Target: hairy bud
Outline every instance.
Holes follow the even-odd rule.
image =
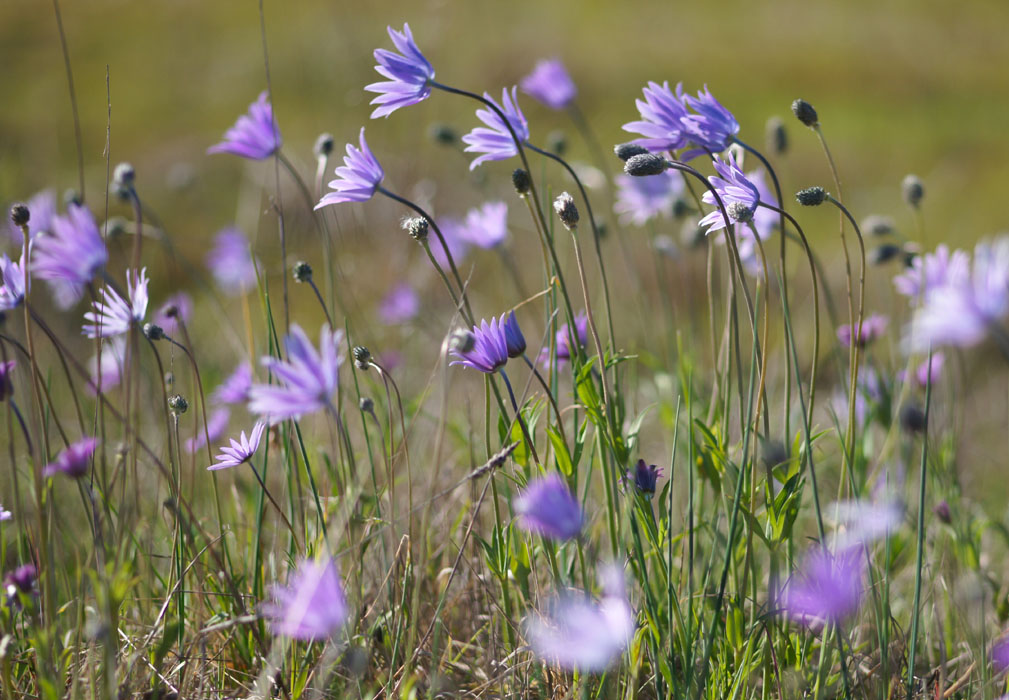
[[[798,191],[800,192],[796,193],[796,201],[803,206],[817,206],[826,201],[827,194],[823,187],[815,186]]]
[[[796,118],[803,124],[808,127],[814,127],[818,125],[818,115],[814,107],[809,103],[802,99],[796,99],[792,104],[792,111]]]

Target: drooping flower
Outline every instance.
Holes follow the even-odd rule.
[[[467,213],[463,230],[463,237],[469,242],[483,249],[489,249],[496,248],[504,242],[508,232],[507,223],[508,205],[502,201],[485,202],[481,207],[470,209]]]
[[[731,143],[734,136],[739,132],[740,127],[733,114],[714,98],[707,86],[698,92],[696,98],[687,94],[683,95],[684,102],[696,113],[683,116],[683,123],[690,141],[698,146],[705,152],[718,153],[726,149]]]
[[[243,232],[235,227],[228,227],[218,232],[214,237],[214,245],[207,254],[205,262],[220,289],[230,296],[239,296],[255,286],[257,278],[257,262],[251,252],[248,240]]]
[[[837,336],[840,343],[846,347],[850,347],[853,341],[860,347],[865,347],[872,343],[884,334],[888,326],[889,320],[886,316],[878,314],[872,314],[862,320],[860,331],[853,340],[852,324],[845,324],[837,328]]]
[[[89,363],[90,380],[88,387],[92,392],[103,391],[113,388],[121,382],[125,365],[125,356],[126,338],[123,334],[103,341],[100,358],[92,357]]]
[[[502,92],[502,103],[498,104],[488,93],[484,92],[484,97],[500,109],[507,119],[507,124],[492,110],[483,108],[476,111],[476,116],[487,126],[477,127],[461,138],[467,145],[465,152],[483,153],[470,163],[470,170],[474,169],[484,162],[510,159],[518,154],[517,147],[508,128],[509,123],[521,142],[527,141],[529,137],[528,123],[517,103],[517,88],[513,87],[510,95],[506,87]]]
[[[214,402],[227,404],[242,403],[248,400],[249,391],[252,384],[252,366],[244,362],[238,365],[235,369],[212,393],[211,398]]]
[[[838,622],[857,610],[863,591],[863,558],[859,547],[853,547],[833,555],[823,550],[818,550],[809,556],[801,576],[793,579],[785,591],[782,600],[783,609],[792,617],[809,626],[817,625],[825,621]]]
[[[30,213],[30,218],[28,223],[29,235],[29,240],[33,240],[39,232],[51,232],[53,218],[57,215],[57,203],[55,191],[47,189],[34,194],[26,203]],[[10,240],[15,246],[22,246],[24,238],[22,228],[8,221]]]
[[[644,459],[639,459],[635,466],[627,471],[626,476],[627,481],[633,482],[636,489],[650,499],[655,493],[657,485],[657,480],[662,474],[662,470],[655,465],[650,465],[646,463]]]
[[[266,384],[253,384],[249,393],[250,400],[249,407],[250,412],[265,416],[271,424],[288,419],[298,419],[307,414],[331,407],[331,398],[338,385],[338,370],[343,361],[340,350],[343,334],[341,330],[331,331],[328,324],[323,325],[320,334],[320,346],[317,352],[298,324],[292,324],[289,335],[285,337],[284,343],[288,360],[265,356],[261,362],[279,383],[274,385]]]
[[[216,463],[207,467],[208,470],[218,470],[235,467],[248,462],[258,449],[266,424],[262,421],[258,421],[248,436],[242,430],[239,440],[230,439],[230,447],[224,446],[218,448],[220,452],[216,457]]]
[[[185,448],[188,453],[194,454],[208,444],[207,438],[209,433],[209,442],[216,442],[222,438],[228,426],[230,418],[230,411],[224,407],[219,407],[212,412],[207,420],[206,431],[204,431],[202,423],[198,425],[195,436],[186,440]]]
[[[552,473],[529,483],[524,491],[515,499],[514,508],[518,516],[518,525],[524,529],[552,539],[567,540],[576,537],[581,530],[585,519],[581,507],[576,498],[559,474]]]
[[[20,306],[26,295],[24,267],[25,258],[23,252],[18,262],[13,262],[5,253],[0,258],[0,278],[3,282],[0,286],[0,311],[11,310]]]
[[[188,324],[192,316],[193,310],[193,300],[186,292],[178,292],[168,298],[159,308],[153,316],[152,322],[163,329],[168,335],[174,335],[180,331],[180,324]]]
[[[404,24],[402,33],[388,26],[386,30],[400,54],[384,49],[376,49],[373,56],[379,65],[375,66],[375,71],[389,80],[369,84],[363,89],[379,94],[369,104],[380,105],[371,113],[371,118],[385,117],[402,107],[413,105],[427,99],[431,92],[431,82],[436,75],[432,66],[417,47],[408,24]]]
[[[732,223],[745,223],[751,221],[761,196],[755,185],[748,180],[736,163],[732,155],[724,162],[717,160],[713,161],[713,166],[721,177],[710,176],[709,181],[719,195]],[[719,208],[700,219],[698,225],[707,228],[707,233],[725,228],[728,224]],[[713,193],[706,190],[702,196],[702,200],[709,205],[716,206],[717,202]]]
[[[860,500],[836,502],[827,509],[840,527],[835,540],[835,547],[840,551],[856,545],[865,544],[888,536],[901,525],[904,512],[903,504],[897,499],[892,497],[871,501]]]
[[[228,153],[252,160],[262,160],[272,155],[282,144],[281,136],[273,115],[267,92],[263,91],[255,102],[250,105],[248,113],[239,117],[234,126],[227,130],[221,142],[207,149],[207,154]]]
[[[484,318],[478,326],[474,326],[472,330],[473,342],[470,348],[454,348],[450,351],[454,357],[458,358],[449,364],[454,365],[462,365],[486,373],[494,373],[505,365],[509,358],[509,346],[506,337],[506,316],[502,314],[500,318],[492,318],[489,324]]]
[[[365,131],[362,126],[359,139],[360,149],[350,144],[346,144],[346,155],[343,159],[344,166],[335,168],[336,179],[329,182],[328,187],[336,191],[324,195],[315,207],[317,209],[333,204],[351,202],[361,202],[369,200],[374,194],[384,178],[384,171],[370,150],[365,139]]]
[[[509,358],[514,358],[521,357],[525,352],[527,346],[526,341],[515,316],[514,310],[506,316],[502,316],[504,323],[503,325],[507,350]]]
[[[148,302],[148,280],[145,267],[138,274],[131,275],[131,271],[127,269],[126,274],[129,301],[120,296],[118,292],[108,287],[102,289],[102,301],[93,302],[93,311],[84,313],[84,318],[91,323],[83,325],[84,334],[90,338],[102,337],[106,338],[126,333],[132,324],[142,322],[146,313]]]
[[[682,84],[677,85],[675,95],[666,80],[662,85],[650,81],[647,87],[643,88],[644,100],[639,99],[635,101],[641,120],[629,122],[621,127],[626,131],[639,134],[643,137],[632,141],[654,153],[678,149],[687,144],[687,136],[683,120],[688,114],[683,102]]]
[[[52,220],[49,235],[38,236],[33,243],[34,257],[31,269],[37,277],[48,281],[52,288],[55,300],[60,307],[66,309],[79,301],[87,285],[108,261],[108,253],[91,212],[82,205],[70,204],[66,216],[55,216]]]
[[[659,215],[668,218],[672,215],[674,206],[685,190],[684,178],[678,171],[668,170],[660,174],[652,176],[636,177],[624,174],[617,175],[615,179],[617,188],[614,212],[618,214],[621,223],[642,226],[648,221]]]
[[[87,474],[90,466],[92,456],[99,441],[95,438],[85,438],[70,445],[58,456],[56,460],[45,467],[42,473],[45,478],[61,473],[72,478],[81,478]]]
[[[561,110],[566,108],[574,101],[578,90],[562,62],[557,58],[539,61],[531,73],[520,81],[520,86],[523,91],[551,109]]]
[[[349,610],[336,565],[331,559],[320,560],[304,560],[299,565],[286,586],[275,585],[271,589],[272,602],[262,605],[262,613],[270,620],[274,633],[305,641],[324,641],[336,635],[347,621]]]
[[[390,325],[408,322],[418,315],[420,308],[420,302],[416,291],[407,283],[403,282],[394,286],[380,303],[378,311],[380,320],[385,324]]]

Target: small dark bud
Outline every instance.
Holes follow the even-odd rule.
[[[402,225],[411,237],[419,242],[423,241],[427,238],[429,231],[429,223],[427,219],[422,217],[415,217],[405,219]]]
[[[513,171],[512,176],[513,185],[517,193],[521,196],[526,196],[530,193],[532,186],[532,181],[530,175],[526,170],[520,168]]]
[[[135,169],[130,163],[122,162],[117,165],[113,172],[113,183],[118,189],[132,190],[135,180]]]
[[[329,133],[322,133],[317,138],[313,146],[313,153],[318,160],[327,158],[334,151],[335,143],[333,135]]]
[[[29,223],[30,219],[30,212],[28,206],[23,203],[15,203],[10,210],[10,216],[11,220],[16,226],[23,227]]]
[[[146,323],[143,327],[143,333],[146,338],[152,341],[157,341],[165,338],[163,329],[159,326],[153,323]]]
[[[179,306],[173,303],[163,307],[162,312],[166,318],[176,319],[179,315]]]
[[[454,332],[451,337],[449,343],[450,349],[458,353],[463,353],[470,352],[475,346],[476,339],[473,333],[468,330],[462,329]]]
[[[83,201],[80,194],[72,188],[69,188],[64,191],[63,198],[64,205],[67,206],[74,205],[79,206],[83,204]]]
[[[918,208],[924,196],[925,191],[923,183],[917,176],[910,174],[905,177],[902,182],[902,191],[905,201],[914,208]]]
[[[429,130],[429,136],[437,144],[448,146],[457,142],[459,138],[457,133],[454,128],[447,124],[441,123],[432,124]]]
[[[600,239],[605,239],[609,233],[608,224],[604,221],[596,222],[596,228],[598,235]]]
[[[561,130],[555,130],[548,133],[546,141],[547,149],[560,156],[562,156],[566,154],[568,144],[566,134]]]
[[[614,147],[614,153],[619,159],[625,162],[631,158],[638,155],[644,155],[650,153],[647,149],[637,144],[628,142],[629,143],[616,144]]]
[[[566,192],[562,192],[554,201],[553,207],[555,211],[562,223],[568,230],[572,230],[576,228],[579,220],[579,213],[572,196]]]
[[[748,206],[741,202],[736,201],[731,203],[725,208],[731,219],[737,222],[745,224],[753,220],[753,212]]]
[[[313,271],[310,265],[304,261],[297,261],[293,267],[293,276],[296,282],[303,283],[311,282],[313,278]]]
[[[182,395],[173,395],[168,400],[168,404],[171,411],[177,415],[184,414],[188,409],[188,402]]]
[[[951,512],[949,504],[944,499],[934,506],[933,511],[940,521],[946,524],[951,524]]]
[[[355,346],[352,351],[353,358],[358,369],[366,370],[370,367],[371,354],[369,349],[364,346]]]
[[[924,432],[926,425],[926,417],[924,412],[918,404],[912,402],[908,402],[901,407],[899,418],[901,427],[907,432],[914,434],[918,434]]]
[[[359,401],[359,407],[362,412],[369,413],[373,413],[374,409],[374,403],[372,399],[368,397],[362,397]]]
[[[889,217],[877,215],[872,215],[865,218],[861,225],[861,229],[864,234],[868,234],[876,236],[883,236],[892,234],[897,230],[893,219]]]
[[[767,147],[770,152],[776,155],[784,155],[788,149],[788,138],[786,128],[784,122],[781,118],[774,116],[769,119],[766,125],[766,137]]]
[[[808,127],[814,127],[818,125],[818,115],[814,107],[809,103],[801,99],[796,99],[792,104],[792,110],[794,115],[800,122]]]
[[[903,249],[899,246],[892,244],[883,244],[870,251],[869,256],[869,263],[875,265],[883,265],[891,261],[899,256],[903,253]]]
[[[675,219],[681,219],[691,212],[691,208],[688,202],[683,198],[679,197],[674,200],[672,208],[672,214]]]
[[[637,177],[659,175],[666,171],[668,167],[668,163],[666,159],[660,156],[648,153],[631,156],[625,163],[624,171],[629,175]]]
[[[826,201],[827,194],[823,187],[816,186],[804,189],[796,193],[796,201],[803,206],[817,206]]]

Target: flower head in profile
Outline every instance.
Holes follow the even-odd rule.
[[[254,384],[249,391],[249,412],[266,416],[271,425],[287,419],[298,419],[304,415],[332,407],[331,398],[338,385],[338,370],[343,361],[340,350],[343,334],[341,330],[331,331],[327,323],[321,328],[319,351],[315,349],[302,329],[297,324],[293,324],[284,341],[287,357],[287,361],[274,357],[263,357],[262,364],[275,378],[279,384]]]
[[[257,279],[257,262],[251,252],[248,239],[242,231],[235,227],[228,227],[215,234],[213,246],[206,256],[205,263],[217,284],[226,295],[238,296],[255,286]]]
[[[638,99],[636,103],[641,119],[624,124],[622,128],[626,131],[639,134],[643,137],[632,142],[643,147],[654,153],[678,149],[687,144],[687,135],[683,121],[688,113],[683,101],[682,83],[677,85],[675,95],[667,81],[661,85],[651,81],[643,90],[644,100]]]
[[[378,63],[374,70],[389,80],[366,85],[365,90],[379,94],[369,103],[378,106],[371,114],[371,118],[385,117],[402,107],[413,105],[427,99],[431,92],[431,82],[435,76],[434,69],[418,48],[408,24],[404,24],[403,31],[398,31],[389,26],[387,31],[398,53],[384,49],[376,49],[373,56]]]
[[[241,403],[247,401],[252,382],[252,366],[244,361],[215,389],[211,396],[212,400],[218,403],[230,404]]]
[[[736,163],[731,154],[727,162],[715,160],[713,164],[719,176],[709,176],[709,181],[720,197],[731,222],[727,222],[719,208],[708,214],[699,221],[698,225],[707,229],[707,233],[725,228],[730,223],[745,223],[751,221],[761,198],[757,187],[747,179]],[[709,205],[716,206],[717,202],[712,191],[705,191],[701,199]]]
[[[627,471],[625,477],[628,482],[633,482],[637,491],[643,494],[648,498],[652,497],[656,491],[658,478],[662,476],[662,470],[655,465],[650,465],[646,463],[644,459],[639,459],[635,466]]]
[[[93,216],[89,210],[82,205],[70,204],[66,216],[55,216],[52,220],[50,234],[37,237],[33,245],[34,258],[32,264],[33,273],[38,277],[50,283],[57,304],[65,309],[77,303],[82,296],[86,287],[107,262],[108,253]]]
[[[335,191],[325,194],[314,208],[318,209],[333,204],[351,202],[362,202],[371,199],[384,178],[384,171],[370,150],[365,139],[365,131],[362,126],[359,138],[360,149],[350,144],[346,144],[346,155],[343,159],[344,165],[335,169],[336,179],[328,183],[328,187]]]
[[[33,240],[38,233],[45,232],[51,232],[53,218],[57,215],[57,203],[55,191],[47,189],[34,194],[26,203],[30,213],[30,218],[28,223],[29,235],[29,240]],[[24,237],[21,227],[9,222],[9,233],[11,242],[18,246],[22,245]]]
[[[259,95],[257,100],[250,105],[248,113],[239,117],[234,126],[227,130],[221,142],[207,149],[207,154],[228,153],[252,160],[262,160],[267,158],[280,148],[282,140],[272,112],[272,107],[268,99],[268,95],[266,90]]]
[[[193,301],[189,294],[180,291],[170,296],[158,309],[153,316],[152,322],[163,329],[166,334],[173,335],[179,332],[182,325],[188,324],[192,317],[193,309]]]
[[[514,311],[508,313],[506,317],[502,316],[504,320],[503,324],[507,351],[509,358],[514,358],[521,357],[525,352],[527,346],[526,341],[518,324]]]
[[[617,188],[614,212],[618,214],[621,223],[642,226],[650,220],[658,216],[669,218],[672,214],[675,205],[686,190],[682,174],[674,170],[668,170],[657,175],[641,177],[636,177],[624,174],[617,175],[615,179]]]
[[[220,453],[214,458],[218,461],[206,468],[209,470],[218,470],[235,467],[248,462],[258,450],[266,424],[262,421],[258,421],[248,436],[242,430],[239,440],[230,439],[230,446],[219,447]]]
[[[271,602],[262,605],[262,613],[271,621],[273,633],[304,641],[324,641],[336,635],[347,621],[349,610],[336,565],[331,559],[319,560],[308,559],[301,562],[286,586],[274,585],[271,589]]]
[[[197,427],[195,436],[186,440],[185,449],[190,454],[194,454],[208,444],[208,434],[210,442],[217,442],[222,438],[228,426],[230,418],[230,411],[225,407],[218,407],[212,412],[207,420],[206,432],[201,422]]]
[[[685,102],[694,112],[683,117],[683,123],[690,141],[698,146],[705,152],[718,153],[726,149],[740,130],[740,126],[735,118],[711,93],[706,85],[695,97],[688,95],[682,96]]]
[[[941,288],[951,281],[958,282],[970,276],[970,256],[964,249],[951,252],[946,244],[940,244],[934,252],[914,257],[910,266],[894,278],[894,285],[897,292],[909,298],[912,304],[918,304],[929,291]]]
[[[528,531],[556,540],[566,540],[574,538],[580,533],[585,520],[583,511],[575,496],[558,473],[552,473],[529,483],[526,488],[515,500],[514,509],[518,516],[518,525]]]
[[[125,335],[120,335],[102,342],[100,358],[96,356],[91,358],[89,365],[90,380],[87,387],[93,394],[100,390],[105,391],[118,385],[122,378],[125,365],[125,353],[126,339]]]
[[[851,324],[842,325],[837,330],[837,336],[840,343],[845,347],[849,347],[854,343],[863,348],[872,343],[884,334],[888,326],[889,320],[886,316],[878,314],[872,314],[862,320],[859,334],[853,334]]]
[[[456,359],[449,364],[456,365],[462,365],[486,373],[493,373],[505,366],[509,358],[509,348],[507,327],[509,319],[503,314],[500,318],[492,318],[489,324],[484,318],[478,326],[474,326],[471,332],[473,341],[470,348],[462,347],[454,348],[450,351]],[[517,329],[517,322],[513,328]]]
[[[809,626],[821,624],[825,621],[839,622],[857,610],[863,591],[863,558],[860,547],[853,547],[833,555],[824,550],[819,550],[810,555],[801,574],[792,580],[785,592],[782,601],[784,609],[790,616]]]
[[[577,94],[577,88],[562,62],[557,58],[542,60],[538,62],[532,72],[520,81],[520,86],[523,91],[551,109],[560,110],[567,108],[573,101]]]
[[[385,324],[390,325],[408,322],[418,315],[420,308],[420,301],[416,292],[412,286],[404,282],[396,285],[390,290],[380,303],[378,311],[380,320]]]
[[[119,293],[108,287],[102,288],[102,301],[93,302],[93,310],[84,314],[85,320],[91,322],[83,326],[84,334],[91,338],[101,337],[106,338],[126,333],[132,324],[141,322],[145,318],[148,302],[148,280],[145,267],[138,275],[127,269],[126,276],[129,300],[124,299]]]
[[[508,125],[494,111],[484,108],[477,110],[475,115],[487,126],[477,127],[462,137],[462,141],[468,144],[464,152],[483,153],[470,163],[470,171],[487,161],[505,160],[518,155],[517,147],[508,128],[509,124],[521,142],[527,141],[529,137],[528,123],[517,103],[517,88],[513,87],[510,94],[506,87],[502,92],[502,103],[498,104],[488,93],[484,92],[484,97],[500,109],[507,119]]]
[[[498,247],[505,241],[508,231],[507,223],[508,207],[504,201],[487,202],[478,208],[470,209],[467,213],[463,230],[463,235],[466,240],[476,246],[485,249],[490,249]]]
[[[20,306],[26,295],[24,267],[24,252],[18,262],[14,262],[5,253],[0,258],[0,279],[2,283],[0,287],[0,311],[11,310]]]
[[[99,441],[95,438],[85,438],[70,445],[58,456],[56,460],[45,467],[42,473],[45,478],[58,474],[63,474],[72,478],[81,478],[87,474],[91,463],[92,456]]]

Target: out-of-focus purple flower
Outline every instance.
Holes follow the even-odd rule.
[[[215,389],[211,397],[214,402],[227,404],[242,403],[248,400],[249,393],[252,383],[252,367],[247,363],[242,363]]]
[[[779,213],[759,205],[753,213],[753,225],[756,229],[762,241],[767,240],[780,225],[780,217]],[[759,202],[781,207],[775,195],[768,187],[763,170],[756,169],[746,173],[745,178],[755,186],[758,192]],[[736,231],[738,237],[740,232]]]
[[[1003,636],[992,645],[990,653],[991,660],[998,672],[1006,670],[1009,666],[1009,636]]]
[[[89,364],[90,375],[91,379],[87,387],[93,392],[100,390],[105,391],[118,385],[121,381],[125,365],[125,355],[126,337],[121,335],[103,341],[100,358],[92,357]]]
[[[268,99],[268,94],[265,90],[259,96],[257,100],[250,105],[248,113],[239,117],[234,126],[227,130],[222,141],[206,150],[208,154],[228,153],[253,160],[261,160],[267,158],[280,148],[282,141],[279,129],[276,125],[271,105]]]
[[[24,267],[25,258],[23,252],[18,262],[13,262],[5,253],[0,258],[0,278],[3,282],[0,286],[0,311],[11,310],[20,306],[24,299],[26,293]]]
[[[13,370],[17,363],[13,360],[0,362],[0,401],[6,401],[13,393],[13,387],[12,376]]]
[[[888,326],[889,320],[885,315],[872,314],[862,320],[860,331],[854,341],[858,346],[863,348],[872,343],[884,334]],[[852,324],[845,324],[837,328],[837,338],[843,346],[850,347],[853,341]]]
[[[514,311],[512,311],[506,316],[501,316],[504,320],[503,326],[507,351],[509,358],[514,358],[521,357],[526,351],[526,341],[518,324]]]
[[[552,473],[529,483],[524,491],[515,499],[514,508],[518,516],[518,525],[524,529],[552,539],[563,540],[572,539],[578,535],[584,523],[584,514],[576,498],[559,474]]]
[[[47,189],[34,194],[26,203],[30,213],[30,219],[28,223],[29,235],[29,240],[33,240],[38,233],[42,232],[51,233],[53,219],[57,214],[57,203],[55,191]],[[22,229],[8,220],[10,241],[18,246],[22,246],[24,237]]]
[[[927,358],[916,368],[913,375],[915,382],[921,389],[925,389],[930,381],[933,386],[936,384],[941,376],[944,363],[944,353],[940,352],[934,352],[930,360]],[[901,371],[897,377],[902,381],[907,381],[907,372]]]
[[[230,447],[224,446],[218,448],[220,452],[216,457],[216,463],[207,467],[208,470],[218,470],[235,467],[248,462],[258,449],[266,424],[262,421],[258,421],[248,436],[242,430],[239,440],[230,439]]]
[[[559,365],[571,359],[571,351],[569,339],[569,326],[566,322],[555,334],[556,356]],[[575,329],[578,343],[581,347],[585,347],[587,343],[588,321],[586,312],[577,312],[575,320]],[[542,351],[539,359],[542,364],[550,365],[550,350],[547,346]]]
[[[635,466],[627,471],[625,478],[629,482],[633,482],[636,489],[650,499],[655,493],[657,485],[657,480],[662,474],[662,470],[655,465],[650,465],[646,463],[644,459],[639,459]]]
[[[436,75],[432,66],[417,47],[408,24],[404,24],[402,33],[389,26],[386,30],[400,54],[384,49],[376,49],[373,56],[378,63],[374,70],[390,80],[368,84],[364,89],[379,94],[369,104],[380,105],[371,113],[371,118],[385,117],[401,107],[413,105],[427,99],[431,92],[431,82]]]
[[[452,217],[445,217],[438,223],[445,244],[454,261],[458,264],[468,253],[470,244],[466,236],[466,227],[464,222]],[[444,270],[449,268],[448,258],[445,253],[444,247],[438,237],[429,235],[427,241],[431,252],[438,264]]]
[[[213,248],[208,252],[205,261],[207,267],[211,272],[218,286],[228,295],[235,296],[243,294],[257,283],[257,263],[251,252],[248,239],[242,231],[235,227],[228,227],[215,234]]]
[[[683,177],[678,171],[668,170],[658,175],[638,177],[621,174],[615,177],[617,188],[614,212],[618,214],[621,223],[642,226],[648,221],[660,215],[669,218],[672,214],[674,205],[684,192],[685,188]]]
[[[736,163],[734,157],[730,156],[726,162],[715,160],[712,164],[720,176],[710,176],[709,181],[719,195],[732,223],[745,223],[751,220],[760,200],[760,195],[756,186],[747,179]],[[707,233],[725,228],[727,223],[720,209],[713,210],[698,222],[698,226],[707,228]],[[717,202],[713,193],[705,190],[701,200],[710,205],[717,206]]]
[[[855,420],[858,425],[862,425],[869,416],[870,409],[874,407],[883,399],[884,393],[883,381],[878,371],[872,365],[864,365],[859,368],[856,384],[855,403]],[[846,422],[848,415],[848,392],[846,384],[843,389],[837,391],[831,401],[831,407],[839,419]]]
[[[462,137],[462,141],[468,144],[464,151],[484,154],[471,161],[470,171],[486,161],[506,160],[517,155],[517,147],[505,122],[493,110],[481,108],[476,111],[476,116],[487,126],[477,127]],[[528,123],[517,103],[517,88],[513,87],[510,95],[506,87],[502,92],[502,103],[498,104],[488,93],[484,92],[484,98],[496,105],[503,113],[520,141],[525,143],[529,138]]]
[[[934,506],[933,511],[940,521],[945,524],[950,524],[952,520],[952,516],[950,506],[946,500],[942,500]]]
[[[653,152],[660,152],[679,149],[688,143],[683,119],[687,117],[688,113],[683,101],[682,84],[677,84],[675,95],[666,80],[662,85],[651,81],[643,90],[644,100],[636,99],[636,104],[642,120],[629,122],[621,127],[626,131],[639,134],[644,138],[637,139],[633,142]]]
[[[286,586],[275,585],[271,589],[272,602],[262,605],[262,613],[271,620],[273,633],[305,641],[324,641],[336,635],[347,621],[349,610],[336,565],[331,559],[302,561]]]
[[[509,320],[503,315],[499,318],[492,318],[489,324],[484,318],[478,326],[473,326],[472,333],[474,341],[470,349],[451,349],[453,357],[459,358],[449,364],[454,365],[462,365],[486,373],[494,373],[505,365],[509,358],[509,347],[506,326]]]
[[[385,350],[379,355],[379,359],[382,366],[389,372],[393,371],[403,365],[403,354],[394,348]]]
[[[90,466],[92,456],[99,441],[95,438],[85,438],[70,445],[60,454],[56,460],[45,467],[42,473],[45,478],[61,473],[73,478],[81,478],[87,474]]]
[[[159,308],[153,316],[152,322],[162,328],[164,332],[170,335],[175,335],[181,329],[180,322],[187,325],[192,317],[193,309],[193,300],[186,292],[179,292],[169,297]]]
[[[739,131],[740,127],[733,114],[714,98],[706,85],[695,97],[683,95],[684,102],[696,113],[686,115],[682,121],[691,141],[706,152],[717,153],[726,149]]]
[[[384,171],[370,150],[365,139],[365,131],[362,126],[359,139],[360,149],[350,144],[346,144],[346,155],[343,159],[344,165],[335,169],[336,179],[329,182],[328,187],[336,191],[324,195],[315,207],[317,209],[333,204],[351,202],[362,202],[371,199],[384,178]]]
[[[859,547],[854,547],[832,555],[823,549],[810,554],[801,576],[793,579],[784,593],[782,603],[784,610],[791,616],[807,626],[817,626],[825,621],[838,622],[857,610],[863,591],[863,558]]]
[[[65,309],[79,302],[87,285],[108,261],[108,253],[91,212],[86,207],[70,204],[66,216],[55,216],[52,220],[49,235],[38,236],[33,243],[34,258],[31,266],[35,276],[50,283],[55,300],[60,307]]]
[[[508,232],[507,223],[508,206],[503,200],[484,203],[480,208],[470,209],[467,213],[463,230],[463,237],[469,242],[483,249],[491,249],[500,245],[505,241]]]
[[[380,320],[385,324],[390,325],[408,322],[418,315],[420,307],[420,302],[416,291],[407,283],[403,282],[394,286],[384,298],[379,306],[378,312]]]
[[[262,364],[272,373],[279,383],[275,385],[265,384],[255,384],[251,387],[249,408],[250,412],[265,416],[271,424],[288,419],[298,419],[304,415],[332,407],[331,398],[338,385],[338,370],[343,361],[340,350],[343,334],[341,330],[331,331],[328,324],[323,325],[320,334],[320,348],[317,352],[298,324],[292,324],[290,334],[284,338],[288,361],[273,357],[262,357]]]
[[[13,516],[11,512],[0,505],[0,522],[11,520]]]
[[[188,453],[193,454],[208,445],[207,436],[209,432],[209,442],[217,442],[222,438],[229,424],[230,416],[230,410],[224,407],[219,407],[212,412],[207,421],[205,432],[202,425],[198,425],[195,436],[186,440],[185,448]]]
[[[887,536],[901,526],[904,512],[903,504],[899,500],[891,498],[885,498],[878,501],[843,501],[833,504],[826,512],[831,513],[842,530],[837,535],[835,546],[838,550],[844,550],[852,546],[869,543]]]
[[[7,591],[9,597],[14,597],[19,593],[32,593],[37,577],[37,570],[35,566],[29,563],[18,567],[6,575],[5,580]]]
[[[520,81],[520,86],[523,91],[551,109],[560,110],[567,108],[575,98],[578,90],[562,62],[556,58],[539,61],[531,73]]]
[[[129,301],[120,296],[116,291],[108,287],[102,289],[102,301],[93,303],[93,311],[84,313],[84,318],[92,323],[83,325],[84,334],[90,338],[102,337],[106,338],[126,333],[132,324],[142,322],[146,313],[148,302],[148,280],[145,267],[137,275],[127,269],[126,276]]]
[[[556,600],[547,618],[531,618],[526,622],[525,634],[538,657],[567,669],[585,672],[604,671],[626,649],[634,630],[634,614],[627,600],[623,584],[623,574],[617,569],[605,575],[603,595],[597,604],[586,597],[569,597]]]
[[[897,292],[909,298],[912,304],[917,304],[927,291],[943,287],[950,279],[961,280],[970,276],[970,256],[966,251],[956,250],[951,254],[947,244],[940,244],[933,253],[916,256],[913,260],[911,266],[893,279]]]

